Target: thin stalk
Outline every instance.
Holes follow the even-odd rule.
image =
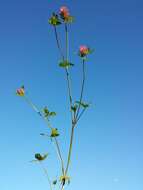
[[[83,96],[84,87],[85,81],[85,61],[83,58],[82,67],[83,76],[82,83],[81,92],[80,97],[79,104],[76,116],[76,120],[77,120],[81,106],[81,104]]]
[[[76,122],[78,122],[85,111],[86,109],[87,108],[83,109],[76,120]]]
[[[61,47],[60,42],[57,31],[56,26],[54,26],[55,37],[56,39],[57,46],[59,50],[60,54],[62,58],[63,61],[64,59],[64,55]]]
[[[52,128],[49,122],[43,115],[39,109],[38,110],[37,106],[34,105],[30,99],[26,96],[24,96],[27,103],[31,106],[34,111],[37,111],[35,112],[39,114],[37,115],[40,115],[44,120],[49,128],[52,129]],[[60,159],[62,170],[63,175],[64,173],[64,162],[63,161],[61,152],[60,147],[58,141],[56,137],[54,137],[54,140],[58,155],[59,161]]]
[[[68,87],[69,98],[70,106],[71,120],[73,123],[73,117],[71,108],[72,106],[72,94],[71,90],[72,92],[71,87],[71,82],[70,75],[67,67],[65,70],[66,71],[66,75]],[[69,42],[68,31],[68,27],[66,22],[65,24],[65,28],[66,42],[66,60],[68,63],[69,55]]]
[[[67,164],[65,172],[65,175],[67,175],[68,170],[70,162],[72,150],[73,140],[74,134],[74,130],[75,126],[73,123],[71,133],[70,144],[68,156]]]
[[[56,138],[54,138],[56,146],[57,146],[57,149],[60,160],[61,160],[62,170],[63,176],[64,174],[64,161],[63,161],[60,149],[58,142]]]
[[[43,170],[47,178],[50,188],[50,190],[52,190],[52,186],[51,181],[49,177],[48,173],[46,169],[42,164],[43,163],[39,162],[41,166],[41,167]]]
[[[66,59],[68,62],[69,50],[69,44],[68,31],[67,23],[65,23],[65,27],[66,39]]]
[[[68,89],[69,98],[70,106],[71,120],[73,123],[72,109],[71,111],[72,103],[72,98],[71,87],[69,75],[68,69],[66,67],[65,72],[66,70],[66,76]]]

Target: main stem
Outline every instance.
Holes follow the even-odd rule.
[[[69,93],[70,105],[71,119],[72,125],[71,134],[70,143],[68,155],[67,166],[66,165],[65,175],[67,175],[68,170],[70,162],[72,150],[73,141],[74,133],[75,121],[73,117],[71,108],[72,104],[72,99],[71,90],[71,86],[70,81],[71,83],[69,76],[68,68],[66,68],[66,72],[68,87]],[[67,25],[65,22],[65,26],[66,40],[66,58],[68,62],[68,53],[69,49],[68,45],[69,47],[68,36],[68,30]]]
[[[71,158],[72,149],[73,141],[74,133],[74,129],[75,125],[73,124],[72,123],[72,127],[71,134],[70,143],[68,155],[67,165],[66,168],[65,174],[66,176],[68,171]]]

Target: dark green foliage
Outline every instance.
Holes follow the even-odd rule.
[[[50,112],[46,106],[43,110],[44,117],[47,119],[49,119],[51,117],[56,116],[56,112],[52,112],[54,111]]]
[[[76,102],[77,104],[81,104],[79,105],[85,109],[89,107],[89,104],[83,102],[77,101]]]
[[[35,156],[35,157],[38,161],[42,161],[46,159],[48,155],[48,154],[41,155],[40,153],[36,153]]]
[[[60,25],[61,23],[58,15],[54,13],[53,14],[52,16],[49,20],[49,24],[53,25],[54,26]]]

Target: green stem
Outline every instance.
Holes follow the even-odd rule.
[[[59,157],[61,161],[62,169],[62,173],[64,176],[64,161],[63,161],[60,149],[59,144],[56,137],[53,139],[55,140],[55,144],[56,144]]]
[[[76,121],[79,115],[79,112],[81,107],[81,103],[82,101],[84,88],[85,80],[85,61],[83,58],[82,67],[83,76],[82,83],[81,92],[80,97],[79,104],[76,116]]]
[[[72,92],[71,87],[71,82],[70,75],[67,67],[65,70],[66,71],[66,75],[68,87],[69,98],[70,106],[71,120],[73,123],[73,117],[71,108],[72,104],[72,94],[71,90]],[[68,30],[67,23],[65,23],[65,27],[66,41],[66,59],[67,63],[68,61],[69,57],[68,59],[69,53],[69,45]]]
[[[67,23],[65,23],[65,27],[66,37],[66,61],[68,61],[69,48],[69,44],[68,31]]]
[[[57,46],[58,48],[63,61],[64,61],[64,55],[61,47],[60,42],[57,31],[56,26],[54,26],[55,37],[56,39]]]
[[[81,117],[84,113],[86,109],[85,107],[81,112],[76,120],[76,124],[80,119]]]
[[[67,164],[65,172],[65,174],[66,176],[69,168],[69,166],[71,157],[72,149],[73,142],[74,132],[75,125],[73,123],[71,133],[70,144],[68,156]]]
[[[52,190],[52,186],[51,181],[49,177],[48,173],[46,169],[42,164],[43,163],[39,162],[41,166],[41,167],[43,170],[47,178],[50,188],[50,190]]]

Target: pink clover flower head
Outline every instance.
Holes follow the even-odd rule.
[[[69,16],[69,11],[67,7],[66,6],[62,6],[60,9],[60,14],[63,19],[67,19]]]
[[[79,54],[82,58],[83,57],[89,54],[90,49],[86,46],[85,45],[81,45],[79,49]]]
[[[22,87],[16,90],[16,94],[19,96],[24,96],[25,94],[25,92],[24,87]]]

